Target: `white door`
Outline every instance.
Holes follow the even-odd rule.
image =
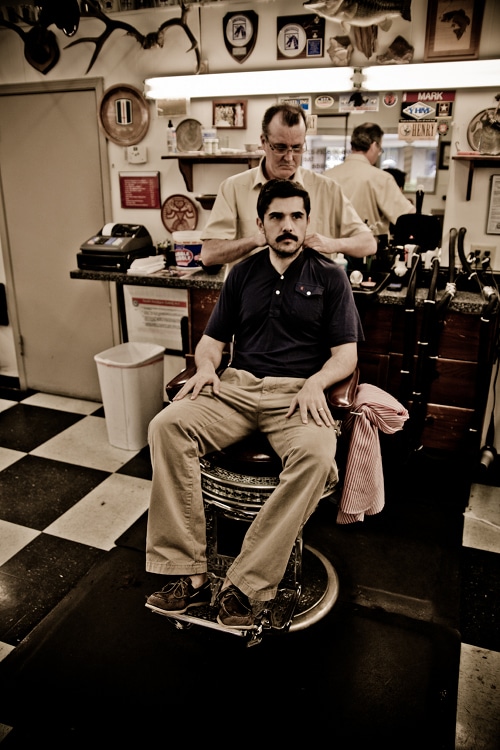
[[[100,393],[94,355],[116,343],[117,324],[113,285],[105,282],[70,279],[70,271],[77,268],[77,253],[81,244],[106,223],[110,202],[105,140],[99,130],[97,112],[102,90],[100,78],[90,80],[0,87],[0,188],[3,205],[4,236],[8,246],[3,248],[8,285],[15,300],[14,335],[19,344],[18,364],[21,387],[74,397],[100,400]]]

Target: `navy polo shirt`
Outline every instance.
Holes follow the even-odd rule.
[[[232,266],[204,333],[218,341],[227,342],[233,341],[233,356],[231,366],[245,370],[260,378],[268,376],[307,378],[319,370],[331,355],[330,348],[347,343],[362,341],[364,337],[351,286],[345,271],[316,251],[305,248],[282,275],[272,266],[267,248]]]

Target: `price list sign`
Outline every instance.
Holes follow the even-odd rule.
[[[119,173],[120,185],[121,207],[128,208],[159,209],[161,206],[159,172],[137,173],[139,172]]]

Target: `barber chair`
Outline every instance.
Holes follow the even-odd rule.
[[[260,643],[265,633],[281,633],[302,630],[314,624],[327,614],[336,602],[339,592],[338,576],[333,566],[319,551],[303,543],[302,530],[298,535],[276,597],[272,602],[252,602],[256,623],[254,628],[247,631],[220,625],[216,618],[215,600],[225,578],[227,570],[239,552],[242,541],[248,527],[278,482],[282,461],[272,449],[265,435],[255,433],[223,450],[207,454],[200,459],[202,488],[206,519],[208,573],[212,586],[212,602],[182,614],[171,614],[152,607],[153,612],[164,615],[179,629],[185,629],[194,624],[245,637],[247,647]],[[335,429],[340,437],[342,420],[349,412],[354,401],[360,375],[357,369],[352,375],[331,387],[326,393],[328,405],[336,422]],[[186,368],[166,385],[167,396],[171,400],[193,373],[193,368]],[[336,501],[337,482],[326,486],[322,497]]]

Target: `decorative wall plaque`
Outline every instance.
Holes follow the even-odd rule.
[[[246,11],[242,12],[232,12],[228,13],[224,16],[223,23],[224,39],[227,50],[234,60],[243,63],[252,53],[256,43],[258,27],[258,15],[253,11]]]
[[[325,19],[315,14],[308,14],[304,15],[277,17],[277,59],[298,58],[307,58],[324,57],[324,41]]]

